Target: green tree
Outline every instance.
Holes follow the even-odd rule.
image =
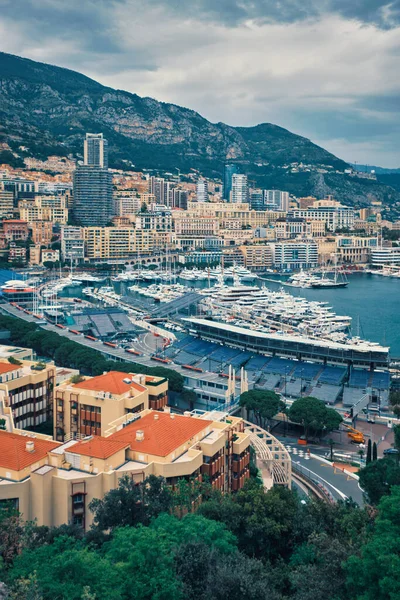
[[[371,462],[372,458],[372,448],[371,439],[368,439],[367,452],[366,460],[366,464],[368,464]]]
[[[400,567],[400,486],[394,486],[390,496],[382,498],[378,506],[378,510],[374,528],[368,542],[361,547],[361,552],[350,557],[345,566],[347,578],[348,597],[363,600],[397,600],[400,596],[400,581],[399,577]],[[380,460],[376,463],[372,462],[368,467],[384,462]]]
[[[266,422],[269,426],[271,419],[284,409],[285,405],[280,399],[279,395],[272,391],[262,390],[249,390],[249,391],[242,393],[240,399],[240,406],[245,407],[248,411],[253,413],[256,423],[265,428]]]
[[[394,447],[400,451],[400,425],[395,425],[393,429],[394,431]]]
[[[333,409],[327,408],[323,401],[313,397],[304,397],[294,401],[288,412],[290,420],[303,426],[305,439],[308,439],[310,431],[319,432],[328,432],[338,428],[343,418]]]
[[[89,508],[93,514],[94,526],[101,531],[111,530],[123,526],[134,526],[140,523],[148,524],[152,518],[163,512],[168,512],[172,506],[172,493],[164,479],[151,475],[138,485],[127,475],[126,475],[120,478],[118,488],[113,489],[106,493],[102,499],[93,499],[89,505]]]
[[[390,457],[387,457],[379,460],[373,461],[360,470],[359,475],[359,484],[366,494],[368,499],[371,504],[377,504],[383,496],[390,495],[392,486],[400,485],[400,468],[397,462]]]

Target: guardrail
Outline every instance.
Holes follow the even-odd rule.
[[[293,477],[296,478],[296,476],[318,497],[331,504],[335,503],[335,500],[331,493],[330,493],[322,479],[316,474],[312,473],[310,470],[303,466],[292,462],[292,467]]]

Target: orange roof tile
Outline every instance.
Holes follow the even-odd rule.
[[[120,395],[124,394],[130,390],[134,389],[139,392],[146,390],[145,387],[135,382],[126,383],[122,380],[133,377],[131,375],[123,372],[113,371],[108,372],[108,373],[88,379],[74,385],[75,388],[84,389],[94,391],[104,391],[116,395]]]
[[[69,452],[76,454],[93,457],[93,458],[106,459],[122,449],[129,447],[129,442],[120,441],[109,438],[105,438],[101,436],[95,436],[89,439],[81,441],[69,448]]]
[[[14,365],[10,363],[5,363],[1,362],[0,365],[0,374],[1,374],[7,373],[18,369],[21,367],[18,365]]]
[[[29,466],[41,460],[46,457],[47,453],[60,445],[60,443],[21,435],[4,431],[0,431],[0,467],[16,471],[20,471]],[[26,450],[26,444],[29,440],[34,442],[34,451],[30,452]]]
[[[169,413],[155,412],[148,414],[121,430],[111,435],[110,438],[130,443],[130,448],[135,451],[147,453],[156,456],[164,457],[171,453],[193,437],[212,424],[212,421],[195,418],[176,415],[172,419]],[[136,441],[136,431],[140,430],[144,432],[144,441]],[[153,418],[157,415],[158,419]]]

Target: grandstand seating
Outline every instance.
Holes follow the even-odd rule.
[[[270,373],[274,373],[288,376],[293,370],[297,363],[294,361],[289,360],[275,357],[269,361],[267,365],[263,367],[263,371]]]
[[[210,353],[212,359],[218,361],[222,363],[224,362],[228,362],[234,357],[239,354],[240,350],[222,346],[219,346],[214,352]]]
[[[267,363],[270,359],[266,357],[262,356],[254,356],[247,362],[246,366],[246,370],[249,371],[260,371]]]
[[[185,351],[202,357],[206,356],[219,348],[218,345],[211,342],[196,339],[184,346]]]
[[[322,365],[314,363],[301,362],[297,362],[293,374],[295,377],[310,381],[316,377],[323,367]]]
[[[349,387],[345,386],[343,392],[343,406],[352,406],[359,402],[359,401],[366,393],[366,389],[355,387]]]
[[[305,386],[304,382],[299,378],[294,378],[292,377],[287,379],[286,383],[281,381],[281,392],[285,395],[291,397],[300,397]]]
[[[272,390],[276,389],[280,382],[280,376],[275,374],[267,374],[263,373],[260,380],[257,385],[262,389]]]
[[[321,383],[318,382],[314,387],[310,390],[309,395],[319,399],[328,404],[334,404],[337,400],[340,394],[341,390],[341,386]]]
[[[367,388],[370,376],[370,372],[366,370],[362,370],[352,369],[351,372],[349,382],[350,387]]]
[[[318,381],[322,383],[333,385],[340,385],[343,381],[346,374],[346,369],[341,367],[325,366],[323,371],[321,375],[319,376]]]
[[[371,386],[372,387],[376,389],[386,390],[389,389],[390,383],[390,376],[389,372],[387,372],[375,371],[373,374]]]
[[[181,349],[183,348],[190,343],[193,342],[193,337],[188,335],[182,338],[174,343],[175,348],[179,348]]]
[[[189,353],[182,349],[174,359],[174,362],[180,365],[193,365],[199,361],[199,356],[192,354]]]

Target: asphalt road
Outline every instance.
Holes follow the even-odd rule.
[[[339,469],[335,469],[322,458],[315,458],[307,455],[307,449],[288,439],[279,438],[285,445],[289,452],[292,460],[292,465],[306,476],[316,481],[325,487],[335,500],[351,498],[361,506],[363,503],[363,493],[356,479],[348,475]],[[326,452],[326,448],[321,447],[321,449],[316,448],[312,448],[312,455],[317,455],[319,450]]]

